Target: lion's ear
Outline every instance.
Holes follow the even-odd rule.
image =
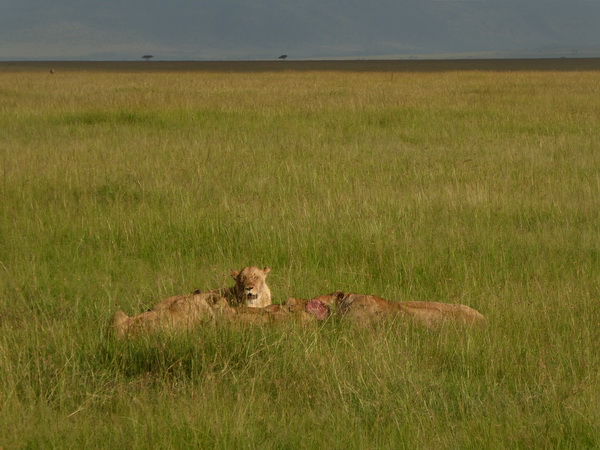
[[[338,300],[342,300],[345,295],[345,293],[341,291],[336,291],[334,294],[337,299]]]
[[[238,271],[232,270],[231,269],[230,274],[233,279],[237,279],[237,275],[238,276],[240,272]]]
[[[263,272],[265,276],[268,275],[271,269],[268,267],[264,267]]]

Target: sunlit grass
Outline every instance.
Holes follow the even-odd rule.
[[[600,236],[599,76],[598,72],[512,72],[364,73],[340,72],[214,73],[101,73],[74,71],[52,75],[36,73],[0,73],[0,125],[3,131],[0,254],[0,425],[0,447],[154,447],[362,447],[479,448],[488,447],[593,447],[599,445],[599,298]],[[246,329],[206,328],[181,336],[159,336],[134,342],[114,342],[105,336],[105,326],[115,309],[137,314],[165,296],[229,284],[228,271],[252,264],[272,267],[269,280],[276,302],[341,290],[377,294],[393,300],[427,300],[464,303],[481,311],[491,323],[485,331],[423,330],[404,324],[385,324],[375,329],[357,330],[334,321],[319,326]]]

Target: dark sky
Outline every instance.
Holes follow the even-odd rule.
[[[0,59],[104,59],[108,60],[139,59],[145,54],[153,54],[156,60],[199,59],[271,59],[285,53],[291,58],[350,58],[392,56],[402,57],[487,52],[492,55],[520,54],[530,56],[600,56],[600,0],[370,0],[139,0],[0,0]]]

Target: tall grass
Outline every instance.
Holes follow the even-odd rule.
[[[0,127],[3,131],[0,259],[0,447],[254,447],[579,448],[600,446],[600,307],[600,152],[600,75],[596,72],[452,72],[416,73],[338,72],[190,73],[65,71],[52,76],[36,72],[0,73]],[[376,294],[394,300],[426,300],[464,303],[485,313],[490,327],[479,332],[448,328],[430,331],[395,322],[364,330],[333,321],[314,327],[280,327],[237,330],[210,327],[179,336],[160,335],[132,342],[114,342],[103,333],[110,316],[118,308],[136,314],[165,296],[228,284],[227,271],[247,265],[270,265],[269,281],[276,302],[340,290]]]

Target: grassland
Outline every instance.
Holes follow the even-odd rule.
[[[53,76],[36,66],[0,71],[1,186],[0,259],[0,448],[598,448],[600,437],[600,70],[343,70],[165,70],[141,63],[136,71],[64,66]],[[320,326],[247,329],[204,328],[182,336],[158,336],[133,342],[116,342],[104,335],[106,324],[116,308],[137,314],[164,296],[228,284],[227,271],[247,265],[271,266],[270,285],[277,303],[289,296],[308,297],[337,290],[371,293],[395,300],[426,300],[464,303],[486,314],[490,324],[483,332],[455,329],[425,330],[403,323],[389,323],[363,331],[332,320]]]

